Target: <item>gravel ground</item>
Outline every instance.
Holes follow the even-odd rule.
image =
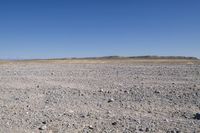
[[[110,133],[141,133],[145,132],[154,133],[200,133],[200,104],[200,65],[190,64],[185,65],[165,64],[63,64],[53,64],[49,63],[43,64],[20,63],[18,64],[8,64],[0,65],[0,133],[13,133],[17,132],[24,133],[40,133],[38,132],[47,133]]]

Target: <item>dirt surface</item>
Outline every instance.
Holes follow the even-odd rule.
[[[11,133],[18,132],[37,133],[41,132],[48,133],[101,133],[141,133],[145,132],[154,133],[200,133],[200,121],[198,118],[200,111],[200,65],[196,64],[130,64],[92,64],[38,63],[13,63],[9,64],[0,64],[0,133]]]

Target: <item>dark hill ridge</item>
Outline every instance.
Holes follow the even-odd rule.
[[[105,56],[101,57],[92,57],[78,58],[62,58],[65,59],[185,59],[194,60],[198,60],[198,58],[196,57],[180,56],[126,56],[128,57],[124,56]]]

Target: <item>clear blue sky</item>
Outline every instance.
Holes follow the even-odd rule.
[[[200,57],[200,0],[0,0],[0,58],[8,59],[29,58],[41,58],[64,57],[81,57],[96,56],[119,55],[123,56],[136,55],[174,55],[193,56]]]

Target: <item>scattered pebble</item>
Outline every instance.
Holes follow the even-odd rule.
[[[85,118],[85,115],[84,114],[80,114],[81,119],[82,118]]]
[[[42,124],[47,124],[47,122],[45,121],[43,121]]]
[[[148,113],[153,113],[150,111],[148,111]]]
[[[155,92],[154,90],[154,93],[159,94],[160,92],[156,90]]]
[[[169,120],[168,119],[164,119],[165,122],[169,122]]]
[[[112,98],[111,98],[107,101],[109,102],[107,103],[114,102],[114,99]]]
[[[105,90],[101,89],[100,88],[99,92],[103,92]]]
[[[140,127],[139,131],[143,131],[142,127],[141,129]]]
[[[44,130],[48,128],[46,127],[48,126],[44,125],[40,127],[39,130]]]
[[[94,129],[92,125],[87,126],[90,128],[88,129]]]
[[[167,131],[167,133],[180,133],[180,131],[176,130],[171,130]]]
[[[149,128],[146,128],[145,131],[148,132],[150,131]]]
[[[19,100],[19,98],[15,98],[15,100]]]
[[[112,125],[117,125],[117,122],[113,122]]]

